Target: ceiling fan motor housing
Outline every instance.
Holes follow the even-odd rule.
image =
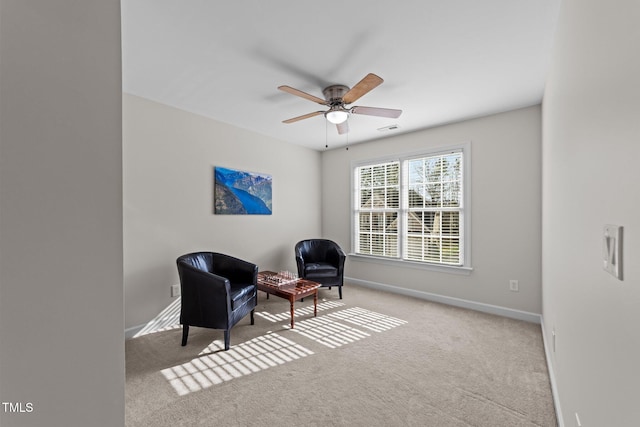
[[[333,85],[327,87],[323,90],[323,94],[326,100],[330,106],[334,106],[344,104],[342,99],[345,94],[351,89],[344,85]]]

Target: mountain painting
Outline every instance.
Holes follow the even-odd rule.
[[[214,214],[247,215],[270,215],[272,212],[272,179],[271,175],[242,171],[220,167],[214,167]]]

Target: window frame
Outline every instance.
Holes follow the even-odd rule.
[[[457,274],[468,274],[472,271],[471,256],[471,142],[464,142],[457,144],[430,148],[419,151],[386,156],[351,162],[351,205],[350,209],[351,225],[351,247],[350,258],[356,261],[372,262],[390,265],[446,272]],[[441,155],[450,154],[454,152],[462,152],[462,193],[460,211],[461,219],[460,254],[462,258],[462,265],[456,265],[433,262],[419,261],[407,259],[405,251],[408,234],[406,230],[406,213],[409,209],[408,198],[408,180],[406,163],[410,160]],[[400,189],[399,194],[398,223],[400,228],[398,232],[398,257],[391,257],[356,253],[358,241],[357,235],[358,229],[357,225],[359,210],[359,184],[356,180],[356,169],[363,167],[383,164],[399,161],[399,175]]]

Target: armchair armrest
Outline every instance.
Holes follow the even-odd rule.
[[[327,253],[327,261],[333,265],[341,269],[343,268],[345,259],[346,259],[346,255],[342,249],[337,246],[333,246]]]
[[[304,272],[305,264],[304,260],[302,256],[298,254],[297,253],[295,258],[296,260],[296,264],[299,278],[300,277],[304,277]]]
[[[179,263],[178,268],[182,289],[182,295],[185,295],[185,291],[189,292],[192,289],[205,288],[207,293],[211,293],[218,297],[228,294],[229,288],[229,282],[226,278],[216,274],[201,270],[186,263]]]
[[[201,270],[183,262],[178,264],[181,287],[182,308],[181,313],[181,323],[187,323],[195,326],[213,323],[223,325],[231,311],[230,288],[229,280],[218,275]]]

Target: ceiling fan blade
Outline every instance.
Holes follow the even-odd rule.
[[[315,96],[299,90],[286,85],[283,85],[278,87],[279,90],[286,92],[293,95],[298,96],[317,103],[323,105],[328,105],[326,100],[320,98]]]
[[[352,88],[343,96],[343,100],[345,104],[349,104],[355,101],[373,89],[383,83],[383,79],[376,75],[371,73],[366,76]]]
[[[402,114],[402,110],[382,108],[358,106],[351,107],[351,113],[355,114],[359,114],[376,116],[392,118],[397,118]]]
[[[344,122],[337,124],[336,123],[337,130],[340,135],[345,134],[349,132],[349,127],[348,122],[346,119]]]
[[[326,113],[323,111],[317,111],[315,112],[309,113],[304,115],[285,120],[282,122],[287,124],[299,121],[305,119]]]

